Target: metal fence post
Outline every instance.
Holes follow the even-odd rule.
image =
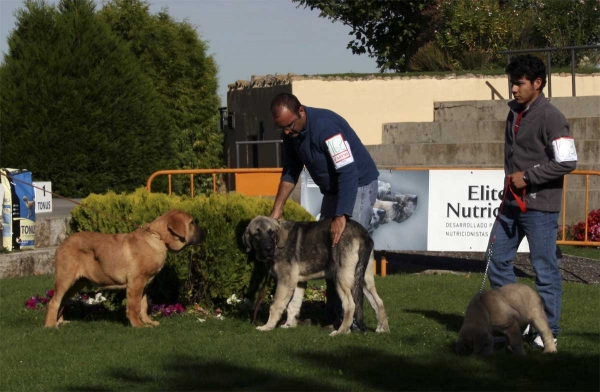
[[[572,84],[572,96],[575,97],[576,95],[576,89],[575,70],[575,50],[573,49],[571,49],[571,64]]]
[[[547,53],[547,58],[548,62],[547,66],[548,84],[548,97],[550,98],[552,97],[552,93],[551,74],[551,53],[549,50]]]

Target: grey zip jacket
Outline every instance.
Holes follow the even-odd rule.
[[[510,111],[508,115],[505,134],[505,174],[507,175],[524,170],[529,178],[530,185],[527,186],[525,200],[527,209],[550,212],[556,212],[561,211],[563,182],[564,176],[576,168],[577,161],[559,162],[555,159],[552,143],[555,139],[563,137],[571,137],[569,124],[563,114],[548,101],[542,92],[535,101],[528,107],[524,109],[515,99],[509,102]],[[509,190],[505,202],[512,206],[518,206],[517,202]],[[516,136],[514,132],[514,124],[520,111],[524,111]]]

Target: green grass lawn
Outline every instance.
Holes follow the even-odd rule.
[[[588,247],[576,246],[560,245],[560,248],[563,254],[589,258],[593,259],[600,260],[600,249],[597,247]]]
[[[202,323],[194,316],[177,316],[161,320],[161,327],[136,330],[120,322],[91,320],[74,321],[56,330],[43,329],[45,312],[25,309],[24,302],[30,297],[51,288],[52,276],[44,276],[4,279],[0,281],[0,390],[20,391],[59,390],[65,391],[160,390],[485,390],[599,390],[600,346],[600,285],[564,284],[562,328],[557,355],[545,355],[529,349],[526,357],[517,357],[500,350],[490,358],[457,357],[453,349],[468,301],[479,287],[483,275],[416,275],[400,274],[376,279],[377,287],[388,311],[391,334],[375,334],[374,311],[366,307],[368,333],[329,337],[329,332],[319,326],[301,326],[292,330],[256,331],[249,321],[227,317],[222,320],[211,318]]]

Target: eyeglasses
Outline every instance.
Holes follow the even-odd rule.
[[[296,118],[296,119],[286,126],[275,128],[275,130],[279,132],[283,132],[287,130],[294,131],[294,127],[296,122],[299,118]]]

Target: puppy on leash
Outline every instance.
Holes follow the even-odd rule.
[[[492,355],[494,347],[493,333],[503,334],[506,338],[512,352],[518,355],[526,355],[523,346],[522,331],[528,324],[532,324],[540,334],[544,343],[544,353],[556,352],[553,336],[548,324],[541,299],[535,290],[524,284],[515,283],[506,285],[496,290],[486,291],[473,297],[467,308],[464,322],[459,334],[456,350],[458,354],[464,355],[472,353],[482,355]]]

